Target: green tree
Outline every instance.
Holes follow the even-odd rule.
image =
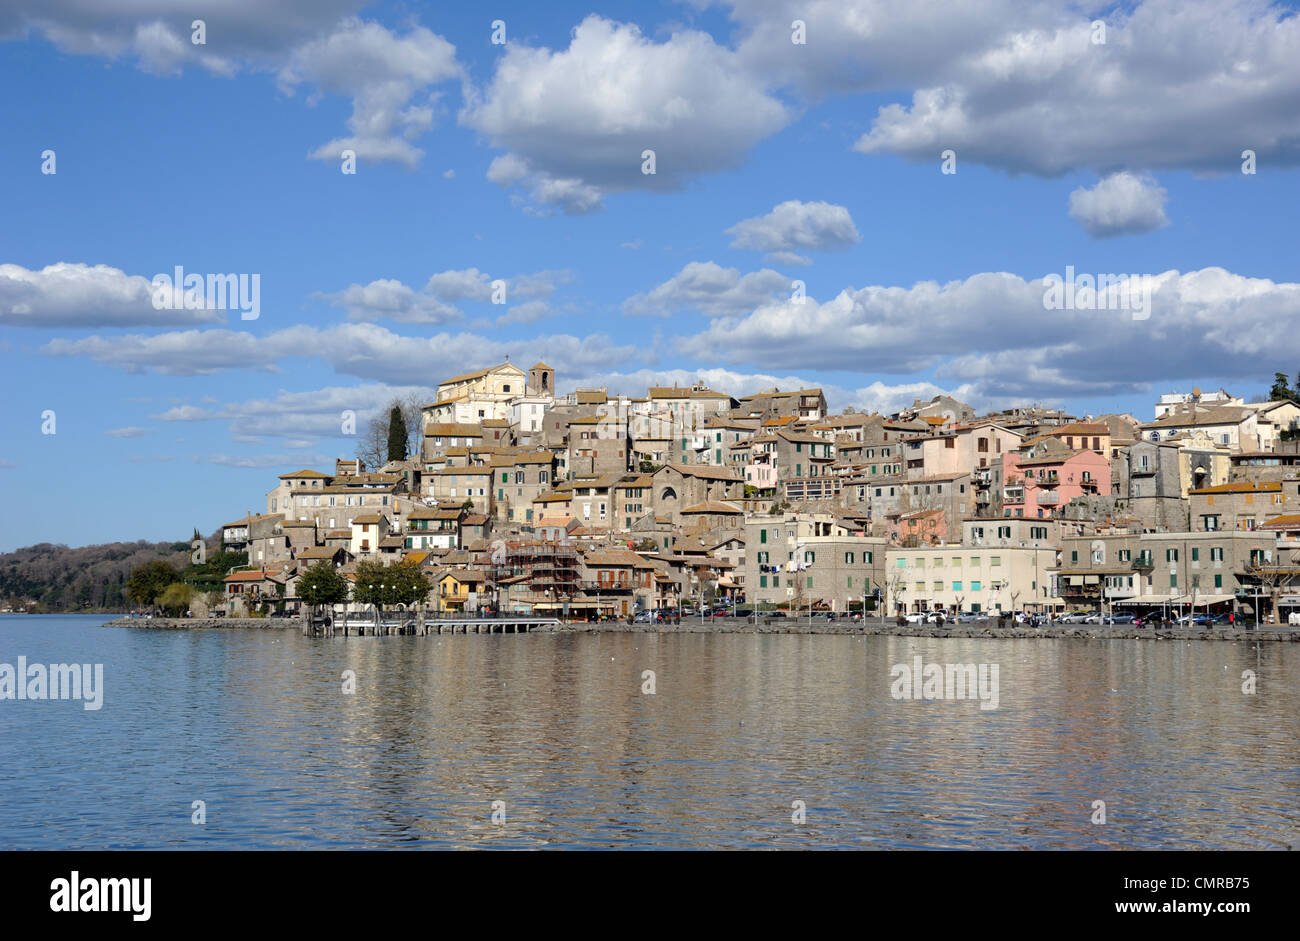
[[[408,433],[405,418],[401,408],[395,403],[390,410],[388,427],[387,456],[387,461],[404,461],[407,457]]]
[[[402,604],[410,605],[424,601],[433,585],[428,577],[416,564],[404,562],[396,565],[386,565],[377,561],[363,561],[357,565],[354,598],[358,603],[380,607]]]
[[[177,580],[178,572],[171,564],[157,559],[133,569],[127,583],[127,591],[130,598],[137,603],[145,605],[154,606],[167,587]]]
[[[1288,378],[1286,374],[1278,371],[1275,375],[1273,384],[1269,392],[1269,401],[1295,400],[1296,395],[1288,385]]]
[[[389,568],[397,576],[397,594],[398,602],[409,606],[425,602],[433,586],[431,579],[416,563],[403,562]]]
[[[180,617],[188,610],[194,592],[192,588],[182,582],[173,582],[164,589],[158,597],[156,603],[166,615]]]
[[[311,566],[298,580],[297,593],[302,602],[314,609],[320,606],[346,603],[348,596],[348,582],[329,562],[321,561]]]

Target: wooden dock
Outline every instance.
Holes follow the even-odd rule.
[[[527,633],[537,626],[553,626],[561,623],[557,618],[519,616],[506,616],[486,618],[466,617],[457,618],[441,617],[425,617],[422,613],[413,618],[375,621],[352,618],[331,618],[328,624],[303,617],[303,636],[426,636],[432,634],[507,633]]]

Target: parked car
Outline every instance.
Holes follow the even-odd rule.
[[[1108,619],[1110,624],[1133,624],[1136,620],[1136,616],[1130,613],[1121,613],[1113,615]]]
[[[635,614],[632,620],[634,624],[639,623],[651,623],[651,613],[643,611]]]

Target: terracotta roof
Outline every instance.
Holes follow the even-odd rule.
[[[439,387],[483,377],[492,372],[503,369],[512,369],[520,372],[524,372],[517,366],[507,361],[498,365],[455,376],[439,383]]]
[[[425,426],[424,437],[482,437],[481,429],[478,425],[462,423],[430,423]]]
[[[1292,514],[1285,514],[1273,517],[1261,524],[1256,528],[1263,529],[1291,529],[1300,528],[1300,514],[1294,513]]]
[[[338,547],[327,547],[322,546],[306,548],[297,553],[297,559],[302,560],[330,560],[334,558],[336,554],[343,550]]]
[[[712,466],[713,465],[687,465],[670,462],[662,466],[655,474],[661,473],[664,469],[671,469],[685,476],[742,482],[741,478],[732,469]]]
[[[647,396],[651,399],[694,398],[711,398],[730,399],[728,394],[709,389],[694,389],[687,387],[677,387],[649,387]]]
[[[641,568],[653,568],[653,565],[637,553],[627,549],[619,548],[597,549],[588,550],[584,555],[584,561],[589,566],[629,566]]]
[[[731,503],[719,501],[706,501],[683,509],[679,512],[686,514],[717,514],[740,515],[745,511]]]
[[[282,518],[283,514],[259,514],[253,516],[231,522],[223,525],[221,529],[232,528],[242,526],[247,526],[252,522],[256,522],[274,517],[278,517]]]
[[[239,582],[260,581],[265,580],[273,576],[282,574],[282,570],[268,570],[264,572],[260,570],[234,572],[224,578],[222,582]]]
[[[280,475],[278,479],[295,478],[322,478],[327,479],[331,476],[314,470],[305,469],[297,472]]]
[[[378,514],[364,514],[354,517],[351,521],[353,525],[360,524],[370,525],[379,523],[383,517]]]
[[[1242,482],[1230,483],[1203,488],[1190,489],[1188,494],[1216,494],[1239,493],[1272,492],[1280,492],[1282,488],[1281,482],[1272,482],[1260,481],[1258,482]]]
[[[1237,424],[1253,413],[1253,409],[1237,406],[1220,406],[1207,408],[1197,408],[1191,411],[1172,412],[1152,422],[1140,425],[1142,429],[1221,424]]]
[[[1109,428],[1106,424],[1076,422],[1052,429],[1046,433],[1054,436],[1065,435],[1076,435],[1101,436],[1110,434]]]

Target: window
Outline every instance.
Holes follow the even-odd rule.
[[[1199,561],[1199,548],[1194,546],[1191,550],[1191,561],[1195,562]]]
[[[971,589],[974,593],[982,590],[982,583],[979,581],[971,581]]]
[[[766,575],[760,575],[759,580],[760,578],[760,587],[765,588],[767,587],[767,580],[768,580]]]
[[[1223,551],[1222,547],[1211,547],[1211,561],[1221,562],[1223,559]]]
[[[767,529],[760,529],[760,543],[767,543]]]
[[[850,565],[854,563],[854,553],[850,552],[846,552],[844,558],[845,564],[850,564]]]
[[[1178,562],[1178,550],[1175,548],[1166,548],[1166,562]]]
[[[1222,588],[1222,575],[1217,573],[1214,577],[1214,588]]]
[[[990,560],[990,565],[994,567],[1000,567],[1000,557],[996,556],[992,556]]]
[[[813,588],[813,576],[807,576],[806,583],[806,587],[810,589]]]

